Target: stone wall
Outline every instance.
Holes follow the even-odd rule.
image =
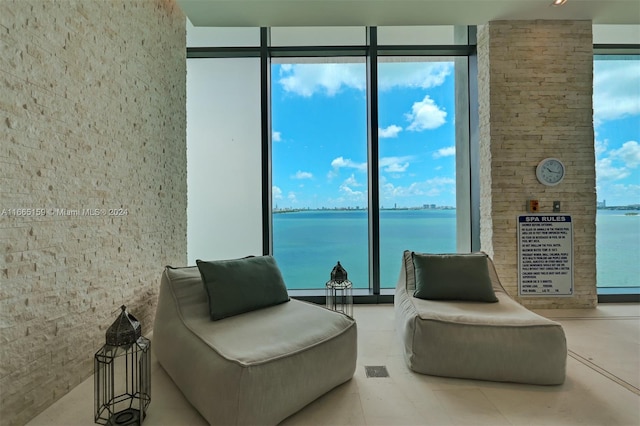
[[[172,0],[68,0],[56,2],[40,0],[0,1],[0,215],[0,389],[1,395],[0,418],[3,425],[22,425],[93,373],[93,355],[104,343],[106,329],[115,319],[123,303],[142,322],[144,335],[152,330],[159,278],[165,264],[186,264],[186,96],[185,17]],[[86,413],[86,424],[92,423],[91,413]]]
[[[595,229],[596,207],[594,135],[592,117],[593,66],[592,23],[588,21],[496,21],[481,27],[478,32],[478,62],[480,131],[481,247],[493,257],[503,284],[510,294],[528,307],[593,307],[597,304],[595,257]],[[571,214],[573,223],[574,297],[518,297],[517,215],[527,214],[526,203],[528,199],[539,199],[541,213],[552,213],[552,201],[559,200],[562,204],[561,213]],[[565,179],[560,185],[551,187],[540,184],[535,177],[536,164],[545,157],[557,157],[563,161],[567,169]]]

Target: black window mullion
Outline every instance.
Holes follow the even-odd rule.
[[[380,295],[380,252],[379,229],[379,160],[378,137],[378,78],[377,45],[377,27],[368,27],[367,34],[368,53],[367,58],[367,113],[368,135],[368,161],[369,167],[368,180],[369,204],[368,208],[369,214],[369,257],[370,287],[375,295]]]
[[[208,58],[240,58],[261,57],[261,47],[187,47],[187,59]]]
[[[262,211],[263,253],[265,255],[271,254],[272,252],[271,187],[271,91],[271,60],[269,54],[269,39],[270,33],[268,28],[262,27],[260,30],[260,67],[261,89],[261,153],[262,175]]]

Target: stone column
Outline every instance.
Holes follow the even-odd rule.
[[[478,28],[478,67],[480,142],[481,248],[492,256],[503,284],[508,292],[526,306],[536,308],[572,308],[593,307],[597,304],[596,281],[595,227],[596,213],[595,158],[592,102],[593,84],[593,56],[592,25],[591,21],[495,21]],[[572,297],[518,297],[518,270],[517,215],[527,214],[526,203],[529,198],[539,200],[541,213],[552,213],[552,201],[559,200],[562,204],[561,213],[571,215],[573,223],[573,259],[574,293]],[[556,157],[562,160],[567,170],[563,182],[557,186],[544,186],[537,181],[535,171],[538,162],[545,157]]]

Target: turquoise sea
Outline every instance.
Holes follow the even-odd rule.
[[[273,214],[274,254],[288,287],[292,289],[323,289],[333,267],[340,260],[355,288],[367,288],[369,284],[367,210],[310,210]],[[394,288],[398,277],[402,253],[406,248],[414,251],[447,253],[456,251],[456,210],[425,209],[421,210],[381,210],[380,215],[380,272],[382,288]],[[598,210],[596,222],[597,279],[598,287],[640,287],[640,215],[625,215],[628,211]]]

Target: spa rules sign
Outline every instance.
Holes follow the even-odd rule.
[[[522,215],[518,216],[519,296],[573,296],[573,274],[572,221],[570,215]]]

